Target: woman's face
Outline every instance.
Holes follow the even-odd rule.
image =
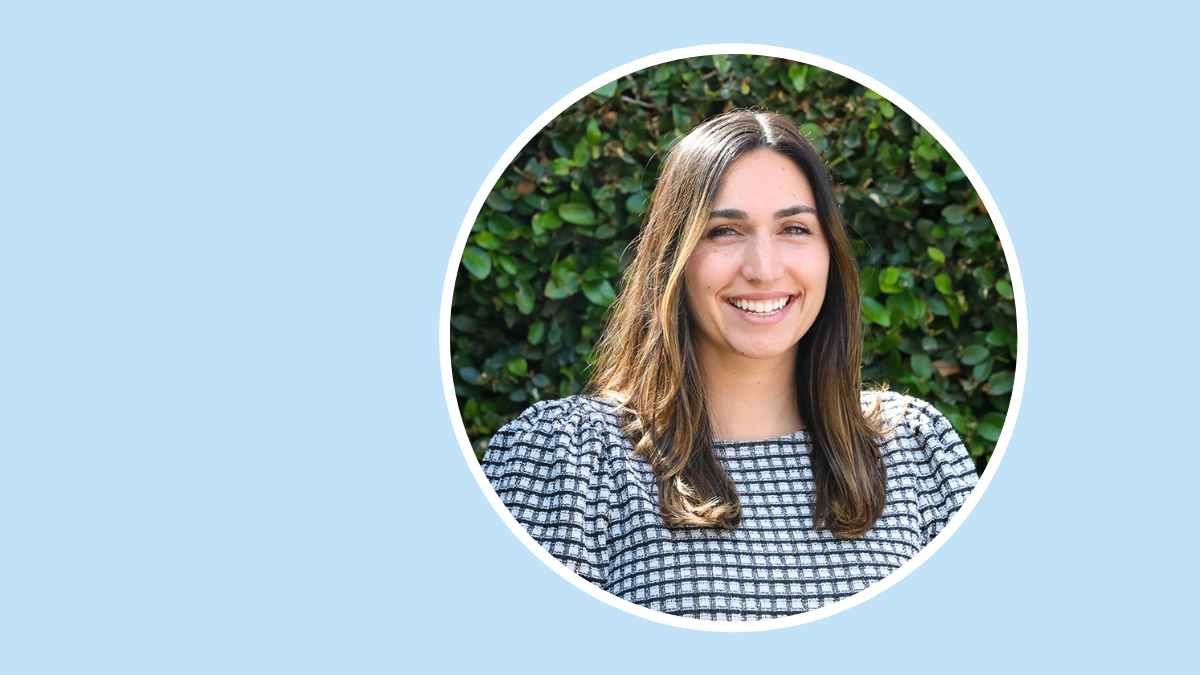
[[[798,342],[814,322],[824,300],[831,257],[818,220],[811,186],[793,161],[771,150],[757,150],[742,155],[729,168],[717,192],[709,221],[686,265],[685,278],[689,310],[699,330],[699,351],[701,360],[719,359],[733,365],[740,359],[793,359]]]

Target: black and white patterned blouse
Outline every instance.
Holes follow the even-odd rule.
[[[881,447],[888,473],[886,508],[873,529],[854,540],[839,540],[827,530],[812,529],[810,507],[812,501],[811,442],[806,430],[764,441],[715,441],[715,450],[739,491],[744,516],[737,529],[697,528],[667,529],[656,503],[657,486],[648,463],[635,457],[609,405],[595,398],[577,397],[537,403],[492,438],[482,468],[503,502],[534,539],[571,570],[612,594],[651,609],[697,619],[739,621],[782,617],[812,610],[859,592],[900,567],[936,536],[964,503],[977,481],[972,461],[950,423],[927,402],[894,393],[863,392],[864,410],[881,395],[885,430],[894,425]]]

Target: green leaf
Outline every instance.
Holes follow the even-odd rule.
[[[464,248],[462,260],[462,264],[474,278],[482,280],[488,276],[492,267],[490,259],[485,250],[469,245]]]
[[[572,160],[575,165],[581,167],[587,164],[591,156],[591,151],[587,138],[581,138],[574,148]]]
[[[915,354],[910,357],[910,362],[913,372],[923,379],[929,380],[932,376],[932,363],[930,357],[924,354]]]
[[[937,262],[944,263],[946,259],[945,255],[939,248],[930,246],[926,249],[930,257]]]
[[[990,394],[994,396],[1008,393],[1012,391],[1015,380],[1015,371],[999,371],[992,374],[988,381],[988,390]]]
[[[497,192],[493,191],[489,195],[486,200],[486,204],[497,211],[504,212],[511,211],[513,208],[513,203],[502,198]]]
[[[536,193],[531,193],[524,196],[522,200],[525,204],[538,211],[544,211],[548,209],[548,200],[544,195],[540,195]]]
[[[900,275],[900,269],[893,267],[888,267],[881,271],[878,276],[878,281],[880,289],[886,293],[895,293],[901,290],[899,285]]]
[[[878,281],[878,274],[876,269],[872,267],[864,267],[860,270],[860,286],[861,294],[868,297],[876,295],[881,292]]]
[[[552,230],[556,229],[562,225],[564,221],[556,212],[552,211],[534,214],[531,222],[531,226],[535,234],[541,234],[548,230]]]
[[[530,315],[534,308],[534,301],[533,294],[528,288],[524,282],[521,282],[516,289],[516,300],[519,312],[524,315]]]
[[[538,322],[531,325],[528,331],[527,340],[531,345],[536,345],[540,343],[545,335],[546,329],[545,323]]]
[[[943,208],[942,215],[948,222],[955,225],[960,224],[965,220],[966,212],[966,208],[959,204],[953,204]]]
[[[545,296],[552,299],[562,299],[567,297],[570,295],[570,291],[555,278],[552,278],[547,281],[544,291]]]
[[[516,275],[518,271],[518,266],[516,260],[510,255],[499,252],[495,252],[490,255],[498,266],[510,275]]]
[[[1009,282],[1003,279],[999,279],[995,284],[995,287],[998,293],[1002,296],[1010,299],[1014,297],[1014,292],[1013,288]]]
[[[820,127],[813,123],[808,123],[799,127],[799,132],[809,139],[817,150],[822,152],[828,148],[829,143]]]
[[[464,367],[459,370],[459,374],[463,381],[469,384],[476,384],[479,379],[480,375],[479,371],[477,369],[469,367]]]
[[[620,266],[618,260],[610,257],[603,260],[597,269],[603,278],[613,278],[618,276],[620,272]]]
[[[999,440],[1005,420],[1005,416],[996,412],[989,412],[984,415],[980,422],[979,429],[980,435],[990,441],[995,442]]]
[[[510,241],[519,237],[521,233],[517,225],[509,216],[502,214],[495,214],[487,223],[488,230],[504,240]]]
[[[584,204],[572,203],[564,203],[558,209],[558,215],[567,222],[579,225],[593,225],[596,221],[595,215],[591,208]]]
[[[900,306],[905,315],[915,320],[920,319],[924,314],[926,308],[925,303],[916,298],[911,291],[907,289],[896,295],[899,298]]]
[[[984,267],[976,267],[972,272],[973,275],[981,288],[988,288],[994,284],[994,275],[990,270]]]
[[[946,295],[952,295],[953,293],[952,280],[947,274],[941,274],[935,276],[934,280],[937,290]]]
[[[808,72],[808,65],[797,65],[789,68],[788,72],[788,76],[792,83],[798,93],[803,91],[806,85],[806,80]]]
[[[979,382],[987,380],[990,374],[994,363],[994,359],[988,358],[974,366],[972,373],[972,379]]]
[[[581,284],[581,288],[586,297],[594,304],[605,307],[609,306],[615,298],[615,292],[613,287],[608,280],[602,279],[598,281],[586,281]]]
[[[592,119],[588,123],[586,130],[586,137],[589,144],[593,146],[599,145],[601,141],[601,132],[596,120]]]
[[[484,231],[473,235],[473,241],[480,247],[491,250],[495,250],[500,248],[504,245],[499,238],[493,233],[489,231]]]
[[[880,99],[879,108],[884,117],[890,119],[894,117],[895,113],[893,105],[885,99]]]
[[[941,193],[945,192],[947,188],[945,182],[941,176],[933,175],[923,181],[922,184],[928,190],[935,193]]]
[[[863,297],[863,313],[870,321],[884,327],[890,327],[890,312],[880,303],[873,298],[867,297]]]
[[[539,373],[534,375],[532,379],[532,384],[536,387],[540,389],[549,386],[551,382],[549,378],[545,374]]]
[[[960,361],[965,365],[972,366],[988,358],[989,352],[986,347],[978,345],[971,345],[964,348]]]
[[[949,309],[945,301],[941,296],[932,295],[927,297],[927,303],[930,310],[935,316],[949,316]]]
[[[990,398],[992,406],[997,410],[1001,412],[1007,413],[1010,402],[1010,397],[1007,395],[1001,395],[997,396],[991,396]]]
[[[609,99],[615,94],[618,83],[617,79],[600,87],[593,92],[594,95],[601,99]]]
[[[626,208],[629,213],[635,215],[640,215],[645,212],[649,205],[649,197],[643,192],[639,191],[632,194],[628,197],[625,203]]]
[[[506,365],[507,370],[514,375],[521,377],[525,376],[527,372],[528,366],[526,359],[522,357],[514,357],[507,362]]]

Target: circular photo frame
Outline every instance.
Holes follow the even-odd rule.
[[[994,476],[1015,424],[1025,377],[1028,334],[1024,294],[1013,246],[997,207],[974,168],[946,134],[910,102],[867,75],[827,59],[795,50],[758,45],[722,44],[673,50],[640,59],[598,76],[566,96],[535,120],[500,158],[468,209],[451,255],[442,296],[440,342],[444,389],[455,431],[472,474],[502,519],[536,556],[577,587],[608,604],[647,619],[680,627],[718,631],[757,631],[807,623],[853,607],[892,586],[930,557],[960,526]],[[771,111],[787,116],[825,159],[861,273],[864,382],[897,388],[925,400],[953,426],[979,482],[959,495],[959,507],[916,553],[867,586],[815,607],[798,605],[781,617],[752,620],[705,620],[649,608],[608,592],[564,563],[563,550],[548,551],[509,510],[480,465],[492,436],[533,404],[583,392],[635,236],[646,215],[662,161],[679,139],[710,117],[732,110]]]

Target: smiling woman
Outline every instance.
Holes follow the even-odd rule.
[[[862,391],[858,274],[829,176],[820,155],[785,116],[740,110],[708,120],[679,141],[667,158],[608,329],[596,348],[598,357],[589,395],[539,402],[492,437],[483,470],[512,514],[541,545],[573,571],[612,594],[649,608],[698,619],[739,621],[781,617],[818,608],[863,590],[914,557],[953,517],[976,484],[975,468],[953,428],[931,405],[905,395]]]
[[[823,303],[830,258],[816,211],[812,189],[796,165],[784,156],[765,149],[744,154],[731,166],[716,195],[706,229],[689,257],[685,273],[689,313],[700,329],[703,359],[794,359],[794,348],[815,319]],[[760,327],[777,326],[771,331]]]
[[[792,377],[799,342],[814,322],[824,301],[830,256],[817,214],[813,192],[806,178],[789,158],[770,150],[755,150],[734,161],[720,185],[705,229],[688,259],[685,275],[688,314],[698,330],[697,347],[704,382],[722,382],[707,397],[715,433],[718,438],[744,440],[781,435],[800,429],[802,424],[794,399]],[[763,382],[775,383],[777,391],[766,391]]]

